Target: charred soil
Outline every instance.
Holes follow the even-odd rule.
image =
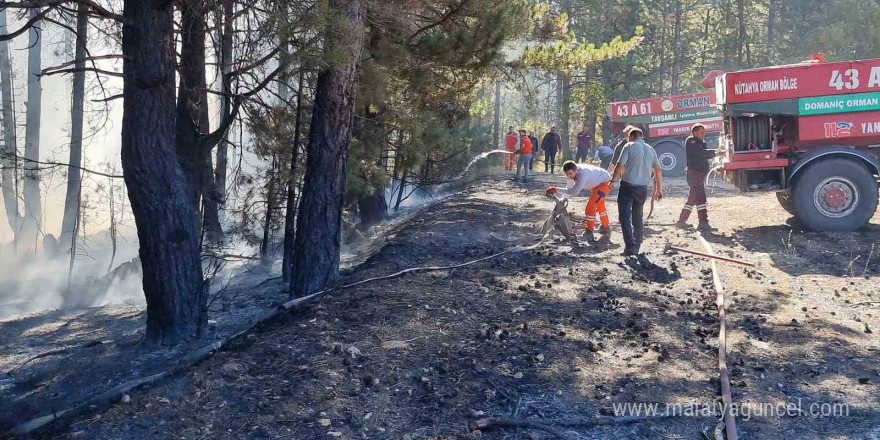
[[[615,226],[611,245],[573,249],[567,241],[548,240],[532,251],[511,254],[456,270],[417,273],[336,292],[260,328],[189,371],[37,436],[100,439],[300,439],[339,438],[387,439],[548,438],[547,432],[505,429],[480,433],[467,431],[468,421],[489,416],[566,419],[615,414],[616,404],[658,403],[661,412],[671,403],[694,408],[711,407],[719,395],[717,356],[718,318],[709,264],[702,258],[663,251],[667,243],[702,251],[694,232],[677,230],[672,226],[686,196],[684,181],[670,180],[666,196],[647,225],[646,260],[623,259],[619,231]],[[721,264],[721,277],[728,290],[728,345],[734,401],[745,406],[797,402],[808,412],[811,404],[845,404],[849,414],[837,417],[751,415],[737,418],[741,438],[853,439],[880,438],[878,340],[880,304],[875,303],[880,255],[872,255],[873,241],[880,242],[878,217],[868,229],[852,233],[814,233],[790,227],[773,194],[743,195],[722,185],[710,194],[710,215],[719,231],[708,237],[717,253],[757,263],[757,270]],[[480,180],[465,191],[425,209],[383,239],[381,248],[359,265],[344,273],[343,283],[388,274],[410,267],[455,264],[497,253],[510,245],[489,235],[533,233],[552,207],[542,192],[557,176],[539,174],[536,182],[515,185],[506,179]],[[694,414],[627,425],[565,430],[570,438],[611,439],[699,438],[718,424],[717,414]],[[268,305],[287,296],[280,282],[272,281],[253,292],[254,302]],[[31,403],[30,416],[53,409],[48,398]],[[580,213],[586,200],[574,200],[573,211]],[[612,196],[609,208],[612,220],[617,216]]]

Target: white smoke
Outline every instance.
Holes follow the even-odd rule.
[[[131,237],[119,236],[115,258],[108,234],[104,232],[85,237],[79,247],[80,253],[75,260],[71,278],[68,282],[70,260],[68,254],[54,256],[41,252],[36,254],[16,255],[11,243],[4,244],[0,250],[0,319],[52,309],[69,309],[116,304],[125,304],[139,306],[144,304],[139,265],[130,263],[137,254],[137,242]],[[123,268],[107,276],[112,257],[114,268]]]

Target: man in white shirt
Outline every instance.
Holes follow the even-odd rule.
[[[610,225],[605,206],[605,200],[610,191],[611,174],[606,170],[599,167],[587,164],[577,164],[572,161],[566,161],[563,165],[563,171],[568,179],[567,189],[559,189],[551,186],[546,193],[551,194],[559,194],[570,197],[576,196],[584,189],[593,191],[585,208],[586,222],[584,236],[590,242],[596,241],[593,232],[596,226],[597,214],[602,226],[599,232],[603,234],[602,240],[610,239]]]

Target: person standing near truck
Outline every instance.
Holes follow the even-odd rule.
[[[561,147],[561,138],[557,132],[556,134],[556,128],[554,125],[544,137],[542,141],[541,148],[544,152],[545,156],[545,172],[549,170],[550,174],[554,174],[555,168],[555,158]]]
[[[614,172],[612,180],[620,179],[619,192],[617,197],[620,222],[625,244],[624,256],[636,256],[640,253],[640,249],[643,239],[643,222],[644,204],[647,199],[647,186],[651,183],[653,171],[654,190],[653,198],[659,201],[662,197],[662,170],[656,153],[651,146],[644,142],[642,130],[638,128],[634,128],[629,131],[628,142],[622,149],[619,160]]]
[[[505,143],[506,149],[509,153],[505,155],[504,161],[505,171],[513,171],[516,161],[516,152],[519,147],[520,141],[519,137],[514,131],[514,127],[510,126],[505,138]]]
[[[676,226],[681,229],[689,229],[688,219],[693,210],[696,209],[699,222],[698,229],[705,232],[712,232],[716,230],[709,225],[707,211],[707,198],[705,188],[705,181],[710,168],[710,160],[716,155],[717,150],[708,149],[705,141],[706,127],[699,123],[692,125],[691,134],[685,142],[685,148],[687,160],[687,167],[686,176],[689,189],[689,196],[679,216]]]

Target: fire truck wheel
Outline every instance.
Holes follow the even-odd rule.
[[[671,142],[662,142],[654,146],[656,152],[662,169],[664,177],[678,177],[684,175],[686,167],[686,158],[684,150],[681,145]]]
[[[783,209],[790,214],[794,216],[797,215],[791,200],[791,193],[788,191],[781,191],[776,193],[777,199]]]
[[[865,166],[853,160],[837,158],[821,160],[805,169],[793,185],[792,198],[797,218],[807,227],[814,230],[833,230],[850,231],[863,227],[873,216],[878,204],[878,187],[872,174]]]

